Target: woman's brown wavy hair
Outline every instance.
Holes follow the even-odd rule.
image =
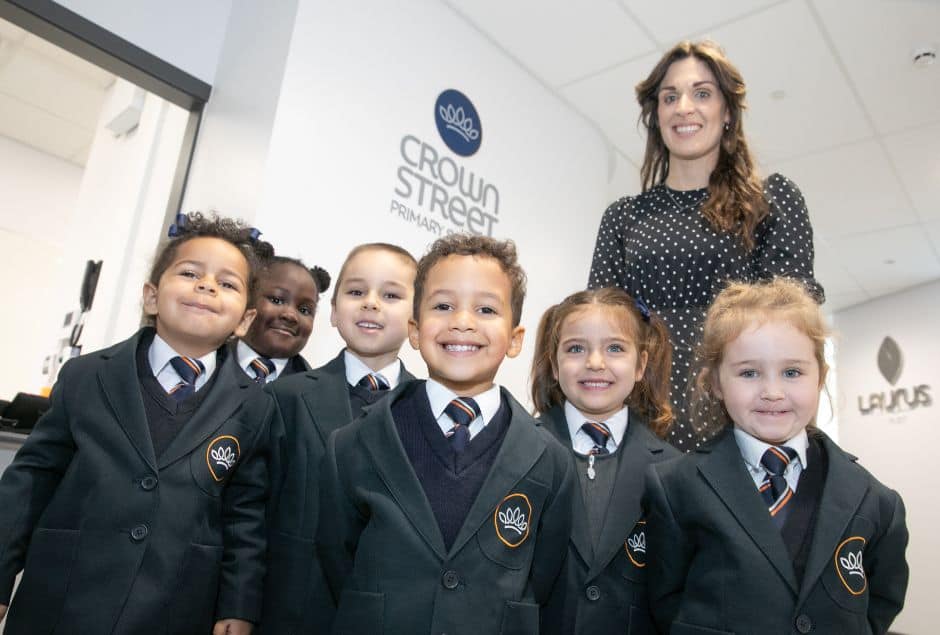
[[[643,377],[637,381],[624,403],[644,419],[653,433],[663,439],[674,421],[669,398],[672,347],[668,329],[655,313],[649,311],[649,321],[645,320],[634,299],[620,288],[608,287],[574,293],[560,303],[549,308],[542,316],[538,329],[531,378],[532,399],[536,412],[543,414],[554,406],[564,404],[566,399],[556,378],[558,370],[558,351],[562,328],[566,320],[574,314],[592,307],[610,311],[617,311],[639,354],[647,352],[647,364]]]
[[[747,250],[753,249],[755,228],[768,212],[768,205],[763,196],[763,186],[744,135],[742,116],[745,109],[745,83],[738,69],[729,61],[720,47],[713,42],[707,40],[699,42],[682,41],[663,56],[646,79],[635,86],[636,96],[641,108],[640,121],[647,130],[647,142],[641,173],[643,192],[665,182],[669,172],[669,152],[663,140],[657,113],[660,86],[671,64],[692,56],[704,62],[715,77],[727,108],[730,119],[721,139],[718,161],[710,176],[707,197],[702,207],[702,214],[717,231],[738,235]]]

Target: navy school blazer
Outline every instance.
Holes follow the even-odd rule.
[[[908,539],[903,502],[897,493],[884,486],[822,432],[811,432],[820,443],[829,460],[803,580],[797,581],[787,548],[745,466],[731,429],[697,452],[650,467],[644,500],[648,510],[648,586],[652,610],[660,631],[678,634],[779,633],[884,634],[903,605],[908,579],[905,551]]]
[[[273,412],[272,402],[245,374],[223,346],[211,391],[159,460],[155,457],[137,372],[136,350],[144,329],[121,344],[68,361],[62,369],[51,399],[51,408],[38,423],[0,480],[0,602],[7,603],[18,570],[25,571],[9,611],[5,632],[10,635],[21,633],[209,633],[215,620],[233,617],[256,622],[260,616],[264,569],[267,423]]]
[[[631,413],[627,428],[618,450],[621,454],[616,460],[619,465],[597,549],[592,545],[591,529],[588,525],[586,507],[581,488],[576,486],[573,498],[573,528],[564,570],[542,617],[543,633],[598,635],[653,633],[646,592],[645,525],[642,518],[641,500],[646,469],[651,464],[680,455],[679,451],[655,436],[640,418]],[[567,448],[573,461],[572,441],[563,406],[555,406],[540,417],[542,424]]]
[[[324,366],[308,372],[282,376],[267,386],[266,391],[274,397],[276,412],[270,428],[272,493],[267,511],[269,545],[262,617],[260,635],[291,635],[297,633],[320,633],[328,629],[335,608],[316,557],[314,541],[318,523],[319,487],[319,468],[330,433],[352,420],[343,351]],[[402,365],[399,383],[415,379]]]
[[[567,452],[503,389],[500,397],[510,408],[511,420],[495,460],[449,552],[446,548],[436,519],[403,446],[391,413],[391,404],[409,391],[425,390],[422,380],[402,385],[360,419],[332,434],[323,464],[317,549],[332,593],[338,602],[332,633],[413,635],[417,633],[536,635],[539,631],[539,609],[547,600],[561,567],[570,533],[572,491],[575,483]]]

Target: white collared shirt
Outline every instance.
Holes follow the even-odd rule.
[[[156,333],[148,352],[148,360],[153,374],[164,390],[168,392],[183,380],[170,363],[171,359],[180,355],[162,338]],[[205,371],[196,378],[194,390],[198,391],[209,381],[216,368],[217,351],[213,350],[198,360],[203,364]]]
[[[446,435],[454,426],[454,421],[444,411],[448,404],[456,397],[472,397],[480,408],[481,414],[473,419],[468,426],[470,439],[474,438],[492,419],[499,410],[501,399],[499,386],[495,384],[488,390],[477,395],[458,395],[433,379],[428,379],[425,385],[432,412],[442,432]]]
[[[390,389],[394,389],[398,385],[401,371],[401,361],[397,359],[387,366],[381,369],[377,372],[373,371],[354,354],[347,349],[344,352],[344,358],[347,383],[351,386],[356,386],[361,379],[369,374],[373,374],[380,375],[388,384]]]
[[[586,455],[594,448],[594,441],[588,434],[581,429],[584,423],[598,420],[595,418],[587,417],[568,401],[566,400],[564,410],[573,448],[576,452]],[[625,407],[603,422],[611,430],[611,435],[607,441],[606,447],[610,454],[614,452],[624,437],[628,423],[628,408]]]
[[[735,438],[746,466],[755,484],[759,488],[769,474],[760,462],[763,455],[772,445],[764,442],[735,426],[733,430]],[[796,492],[800,475],[807,465],[808,436],[804,428],[798,434],[785,442],[774,445],[790,447],[797,452],[797,459],[790,461],[783,475],[792,491]]]
[[[245,373],[252,379],[256,379],[256,374],[250,367],[251,363],[257,358],[261,356],[242,340],[238,340],[236,348],[236,352],[238,363]],[[288,362],[288,358],[269,358],[276,368],[266,378],[264,383],[269,383],[273,381],[282,373]]]

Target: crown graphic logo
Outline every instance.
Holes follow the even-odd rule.
[[[630,549],[635,552],[646,553],[646,545],[645,532],[639,532],[639,533],[628,538],[627,543]]]
[[[510,529],[521,535],[528,529],[528,525],[525,515],[519,506],[498,513],[498,519],[503,525],[503,529]]]
[[[861,550],[857,552],[850,552],[845,556],[839,558],[840,563],[849,575],[856,575],[865,578],[865,576],[862,564],[862,554]]]
[[[235,463],[237,458],[231,447],[220,448],[212,449],[210,454],[213,460],[217,465],[223,466],[229,470]]]
[[[439,114],[446,125],[446,128],[452,130],[459,135],[466,141],[476,140],[479,136],[479,131],[474,128],[474,123],[473,118],[466,115],[462,106],[455,108],[451,103],[446,106],[439,106]]]

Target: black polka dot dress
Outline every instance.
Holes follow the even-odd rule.
[[[770,205],[769,214],[755,229],[755,248],[748,253],[737,236],[716,231],[702,215],[701,206],[707,196],[707,188],[679,192],[661,184],[635,197],[625,197],[612,204],[603,215],[596,243],[589,279],[589,288],[619,286],[635,297],[642,297],[669,327],[674,347],[671,395],[676,420],[668,440],[682,451],[692,451],[703,441],[692,429],[688,406],[694,347],[700,338],[702,321],[708,306],[728,280],[753,281],[780,275],[802,280],[821,303],[824,291],[814,279],[812,231],[805,202],[797,186],[782,175],[774,174],[765,181],[764,194]]]

